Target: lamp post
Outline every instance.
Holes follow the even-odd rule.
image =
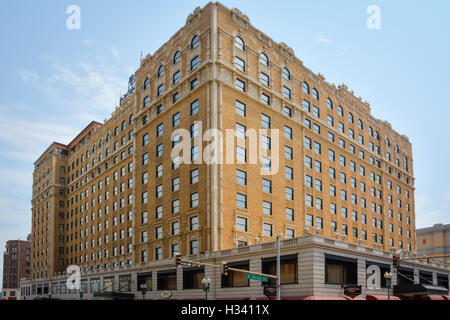
[[[210,289],[210,288],[211,279],[209,278],[203,278],[202,281],[202,288],[204,293],[205,291],[205,299],[208,300],[208,293]]]
[[[283,234],[279,233],[277,235],[277,256],[276,260],[277,272],[277,276],[276,285],[277,289],[276,300],[281,300],[281,295],[280,288],[281,290],[280,280],[281,276],[280,269],[280,242],[282,235]]]
[[[83,292],[80,290],[79,294],[80,298],[81,301],[83,298]]]
[[[384,275],[384,277],[386,280],[386,285],[388,289],[388,300],[390,300],[390,295],[391,281],[393,277],[393,275],[389,272],[386,271]]]
[[[147,291],[147,286],[144,282],[142,285],[141,283],[140,289],[141,287],[141,291],[143,298],[144,301],[145,299],[145,295]]]

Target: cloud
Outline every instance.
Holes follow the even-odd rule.
[[[115,46],[111,46],[111,52],[112,54],[116,59],[119,58],[120,52]]]
[[[316,40],[317,42],[322,43],[328,43],[332,41],[330,39],[325,37],[324,35],[320,34],[318,34]]]
[[[21,79],[26,82],[31,81],[35,81],[39,79],[39,74],[36,72],[23,69],[19,69],[18,72]]]

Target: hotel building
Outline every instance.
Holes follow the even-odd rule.
[[[77,264],[85,272],[157,263],[171,258],[174,252],[180,252],[183,256],[198,255],[273,242],[279,232],[285,240],[311,235],[386,252],[401,250],[411,253],[415,251],[414,186],[412,147],[407,137],[394,131],[388,122],[376,119],[370,113],[370,105],[356,96],[343,84],[337,86],[326,82],[324,76],[308,69],[287,44],[277,42],[251,25],[248,17],[237,9],[230,10],[219,3],[210,3],[190,14],[185,25],[157,51],[142,58],[140,67],[130,78],[128,91],[121,99],[110,118],[101,123],[93,121],[68,144],[53,142],[34,164],[32,204],[32,279],[46,279],[63,273],[69,265]],[[224,159],[233,158],[233,164],[219,161],[207,163],[203,160],[211,145],[210,128],[223,132],[223,143],[218,143]],[[181,157],[172,157],[172,152],[183,140],[173,132],[184,128],[192,138],[187,156],[192,163],[181,163]],[[252,130],[267,130],[257,137],[257,149],[266,154],[253,163],[254,143],[250,134]],[[260,170],[274,170],[272,175],[262,175]],[[233,136],[225,135],[227,129],[236,130]]]

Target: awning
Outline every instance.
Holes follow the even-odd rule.
[[[445,296],[433,295],[425,295],[418,298],[421,300],[447,300],[443,297]]]
[[[448,294],[448,289],[443,287],[429,285],[419,284],[411,284],[407,285],[394,285],[394,295],[399,296],[409,296],[414,297],[412,296],[433,295],[440,295],[440,296]]]
[[[388,297],[389,296],[379,295],[366,295],[366,300],[389,300]],[[399,297],[395,296],[390,296],[390,300],[402,300]]]
[[[92,295],[96,298],[102,298],[116,300],[132,300],[136,297],[135,296],[133,293],[115,292],[97,292],[99,293],[95,293]]]
[[[450,296],[441,296],[445,299],[443,300],[450,300]]]
[[[229,300],[249,300],[251,299],[247,297],[245,298],[227,298],[215,299],[218,300],[226,300],[224,301]]]
[[[302,300],[350,300],[352,299],[344,297],[330,296],[309,296],[307,297],[306,297]]]

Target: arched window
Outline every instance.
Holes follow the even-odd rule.
[[[283,67],[282,74],[282,75],[285,79],[290,80],[291,78],[290,71],[285,67]]]
[[[199,45],[199,39],[198,35],[196,35],[192,38],[191,43],[191,50],[195,48]]]
[[[245,51],[245,43],[241,37],[237,36],[235,38],[235,47],[236,47],[241,50],[244,51]]]
[[[96,151],[96,147],[95,143],[92,147],[92,152],[94,153]]]
[[[164,75],[164,67],[162,64],[158,69],[158,71],[157,76],[160,77],[163,75]]]
[[[317,89],[313,88],[312,90],[313,98],[317,100],[319,100],[319,95]]]
[[[349,112],[348,117],[350,123],[354,123],[354,119],[352,113],[350,113]]]
[[[330,98],[327,98],[327,106],[331,111],[333,108],[333,104]]]
[[[338,114],[341,116],[343,116],[343,110],[342,106],[339,106],[338,109]]]
[[[114,132],[114,136],[117,136],[118,134],[118,127],[115,127]]]
[[[379,132],[377,131],[375,131],[375,136],[376,140],[379,140],[380,139],[379,134]]]
[[[390,147],[390,141],[387,137],[386,139],[386,146],[389,147]]]
[[[150,82],[149,78],[146,78],[144,82],[144,89],[147,89],[149,86]]]
[[[260,63],[261,63],[266,66],[269,66],[269,61],[268,57],[265,53],[261,52],[260,55]]]
[[[173,60],[173,64],[175,64],[179,62],[181,57],[180,51],[177,51],[174,55]]]
[[[107,143],[109,140],[110,142],[110,133],[107,133],[106,138]]]
[[[358,128],[362,130],[363,130],[363,123],[359,118],[358,123]]]
[[[373,137],[374,133],[372,127],[369,126],[369,135]]]
[[[100,139],[98,145],[99,148],[101,148],[103,144],[103,139]]]
[[[129,124],[132,125],[134,120],[133,114],[131,114],[129,118]]]
[[[303,82],[303,92],[307,94],[311,93],[310,92],[310,89],[308,84],[307,82]]]
[[[123,132],[126,128],[126,121],[123,121],[121,125],[121,129]]]

